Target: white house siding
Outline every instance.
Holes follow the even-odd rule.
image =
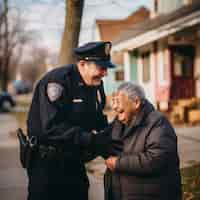
[[[131,56],[129,52],[127,51],[126,50],[123,54],[124,58],[124,73],[125,81],[130,81],[131,79]]]
[[[147,99],[149,99],[154,105],[156,104],[155,93],[155,57],[153,52],[151,50],[150,57],[150,80],[148,82],[144,83],[143,80],[143,73],[142,69],[143,69],[142,63],[142,59],[141,56],[139,56],[138,61],[138,83],[144,88],[146,95]]]
[[[92,40],[96,41],[100,41],[101,40],[100,31],[98,26],[96,26],[94,32],[94,34]]]
[[[167,47],[167,46],[164,41],[158,41],[158,45],[157,60],[156,58],[157,62],[157,72],[158,82],[158,86],[164,86],[169,85],[169,76],[171,75],[167,74],[165,74],[169,72],[169,53]]]
[[[109,69],[108,72],[108,76],[104,77],[103,81],[104,79],[104,87],[106,95],[110,95],[114,90],[116,88],[112,88],[116,85],[112,83],[114,83],[114,71],[113,69]]]
[[[175,10],[179,8],[183,5],[183,0],[159,0],[158,3],[158,11],[160,14],[167,13],[168,13]]]
[[[106,95],[110,95],[117,90],[118,86],[122,83],[123,83],[123,81],[119,81],[118,79],[118,82],[115,78],[115,75],[116,69],[109,69],[108,72],[108,76],[104,77],[104,88]],[[117,68],[121,68],[124,66],[117,66]]]

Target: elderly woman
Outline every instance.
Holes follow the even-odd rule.
[[[113,123],[112,136],[115,139],[121,139],[124,143],[124,150],[116,157],[109,157],[105,162],[107,166],[107,170],[105,176],[105,199],[108,200],[181,200],[181,180],[179,166],[179,159],[177,151],[177,137],[170,123],[162,114],[155,110],[153,106],[145,97],[143,89],[135,83],[127,82],[120,85],[114,97],[112,107],[116,112],[117,116]]]

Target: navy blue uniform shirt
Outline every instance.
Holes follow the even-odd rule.
[[[45,140],[52,136],[60,136],[73,127],[79,127],[85,131],[98,130],[96,131],[103,129],[107,124],[107,120],[102,110],[105,104],[105,96],[103,88],[103,83],[99,86],[87,86],[81,77],[76,65],[68,65],[51,71],[46,74],[38,83],[35,90],[27,121],[28,133],[29,136],[37,136],[41,137]],[[48,89],[48,85],[52,83],[57,84],[62,88],[59,98],[54,101],[50,100],[47,93]]]

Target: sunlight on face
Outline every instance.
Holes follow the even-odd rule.
[[[84,73],[83,72],[84,76],[85,77],[83,77],[87,85],[94,86],[96,86],[100,84],[103,77],[107,75],[107,68],[104,68],[95,64],[94,62],[85,62],[84,69],[83,67]]]
[[[114,109],[117,115],[118,120],[125,124],[128,124],[133,118],[136,114],[138,110],[139,106],[137,101],[133,100],[128,98],[127,94],[123,91],[118,91],[120,92],[115,93],[112,100],[113,101],[111,105],[112,109]]]

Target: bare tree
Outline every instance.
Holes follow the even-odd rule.
[[[82,15],[83,11],[84,4],[84,0],[66,0],[66,11],[65,24],[63,36],[62,40],[60,53],[59,58],[59,64],[61,64],[72,63],[74,60],[73,52],[73,48],[77,47],[79,40],[79,36],[81,24]]]
[[[32,85],[34,85],[35,81],[43,75],[47,70],[47,61],[50,56],[51,56],[49,52],[46,48],[38,47],[35,46],[31,48],[33,49],[28,50],[30,51],[29,54],[32,55],[29,60],[27,60],[20,64],[19,70],[22,78],[23,80],[27,80],[31,82]]]
[[[2,0],[0,6],[0,83],[2,90],[7,90],[8,83],[11,70],[11,64],[16,67],[16,66],[19,62],[22,53],[22,49],[25,44],[29,41],[30,37],[29,38],[30,34],[25,32],[24,27],[24,23],[21,18],[20,14],[16,9],[15,12],[10,7],[9,9],[8,0]],[[18,53],[16,57],[15,58],[16,49]]]

